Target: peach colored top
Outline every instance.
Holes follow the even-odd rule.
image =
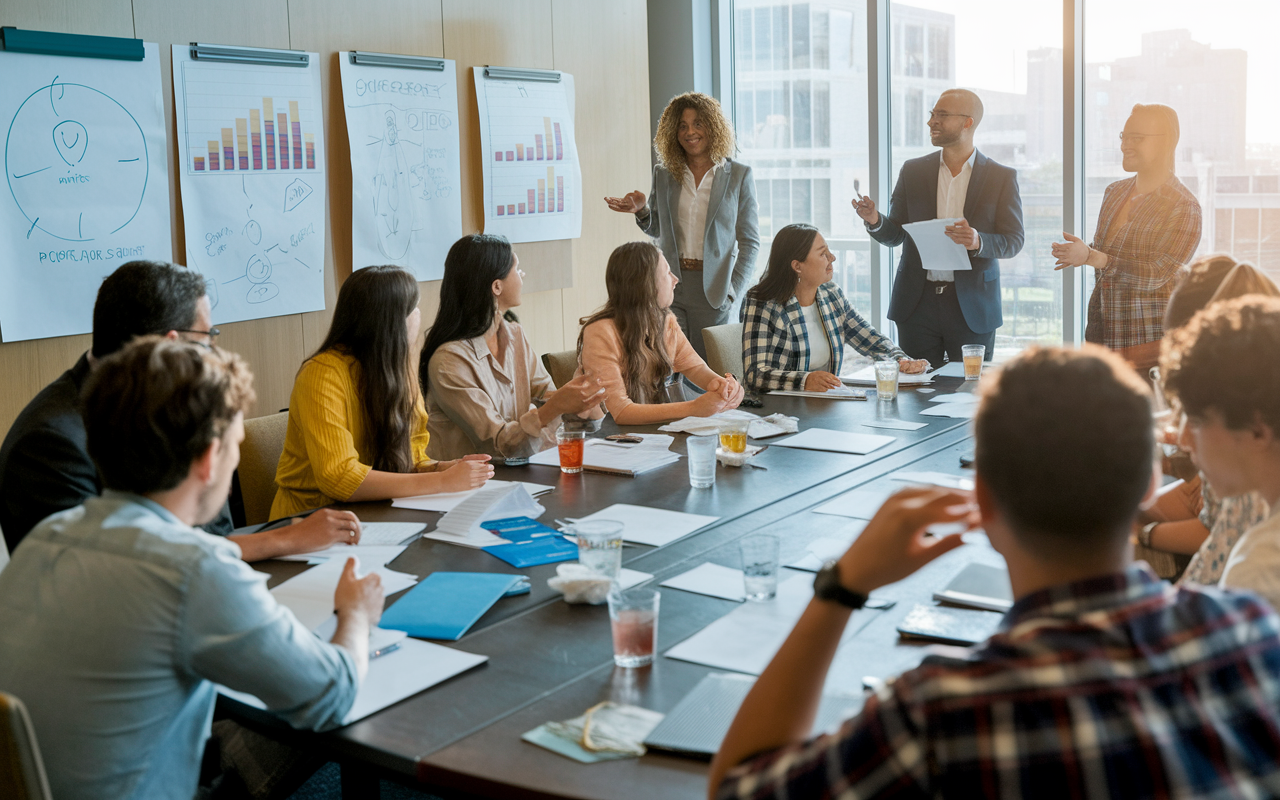
[[[622,376],[622,346],[613,320],[601,320],[588,325],[583,331],[583,344],[581,358],[582,368],[590,371],[607,384],[606,407],[616,420],[619,413],[635,402],[628,395]],[[668,313],[663,338],[666,350],[671,357],[674,371],[682,374],[695,384],[704,388],[717,376],[692,347],[672,314]]]

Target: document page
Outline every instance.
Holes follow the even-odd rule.
[[[972,268],[967,249],[946,236],[945,227],[960,221],[957,219],[936,219],[905,224],[902,226],[914,243],[920,255],[922,265],[926,270],[945,271],[968,271]]]

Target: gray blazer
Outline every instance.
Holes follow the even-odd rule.
[[[722,167],[714,174],[706,220],[703,251],[700,256],[704,263],[702,275],[703,286],[708,302],[712,307],[724,309],[741,296],[751,275],[759,245],[756,197],[750,167],[727,158]],[[655,166],[653,173],[653,183],[645,211],[636,215],[637,225],[647,234],[656,239],[673,272],[682,280],[677,243],[676,218],[682,185],[663,166]],[[699,256],[684,254],[691,259]]]

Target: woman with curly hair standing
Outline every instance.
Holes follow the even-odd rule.
[[[736,149],[733,129],[716,99],[702,93],[692,92],[673,97],[661,116],[653,144],[658,158],[649,198],[639,189],[621,197],[604,198],[614,211],[634,214],[641,230],[654,238],[679,281],[671,311],[699,356],[706,358],[701,329],[727,323],[732,305],[748,285],[759,244],[755,190],[750,168],[731,159]]]

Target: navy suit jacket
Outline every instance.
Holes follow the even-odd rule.
[[[974,333],[989,333],[1002,325],[999,259],[1016,257],[1024,243],[1022,212],[1016,170],[997,163],[977,151],[972,169],[964,208],[966,221],[981,235],[981,248],[969,253],[972,271],[955,271],[956,295],[966,323]],[[926,274],[916,247],[901,226],[908,223],[936,219],[939,168],[941,151],[904,162],[892,194],[888,214],[881,213],[880,226],[869,234],[883,245],[903,247],[893,286],[888,317],[899,322],[907,320],[920,301],[924,291]]]

